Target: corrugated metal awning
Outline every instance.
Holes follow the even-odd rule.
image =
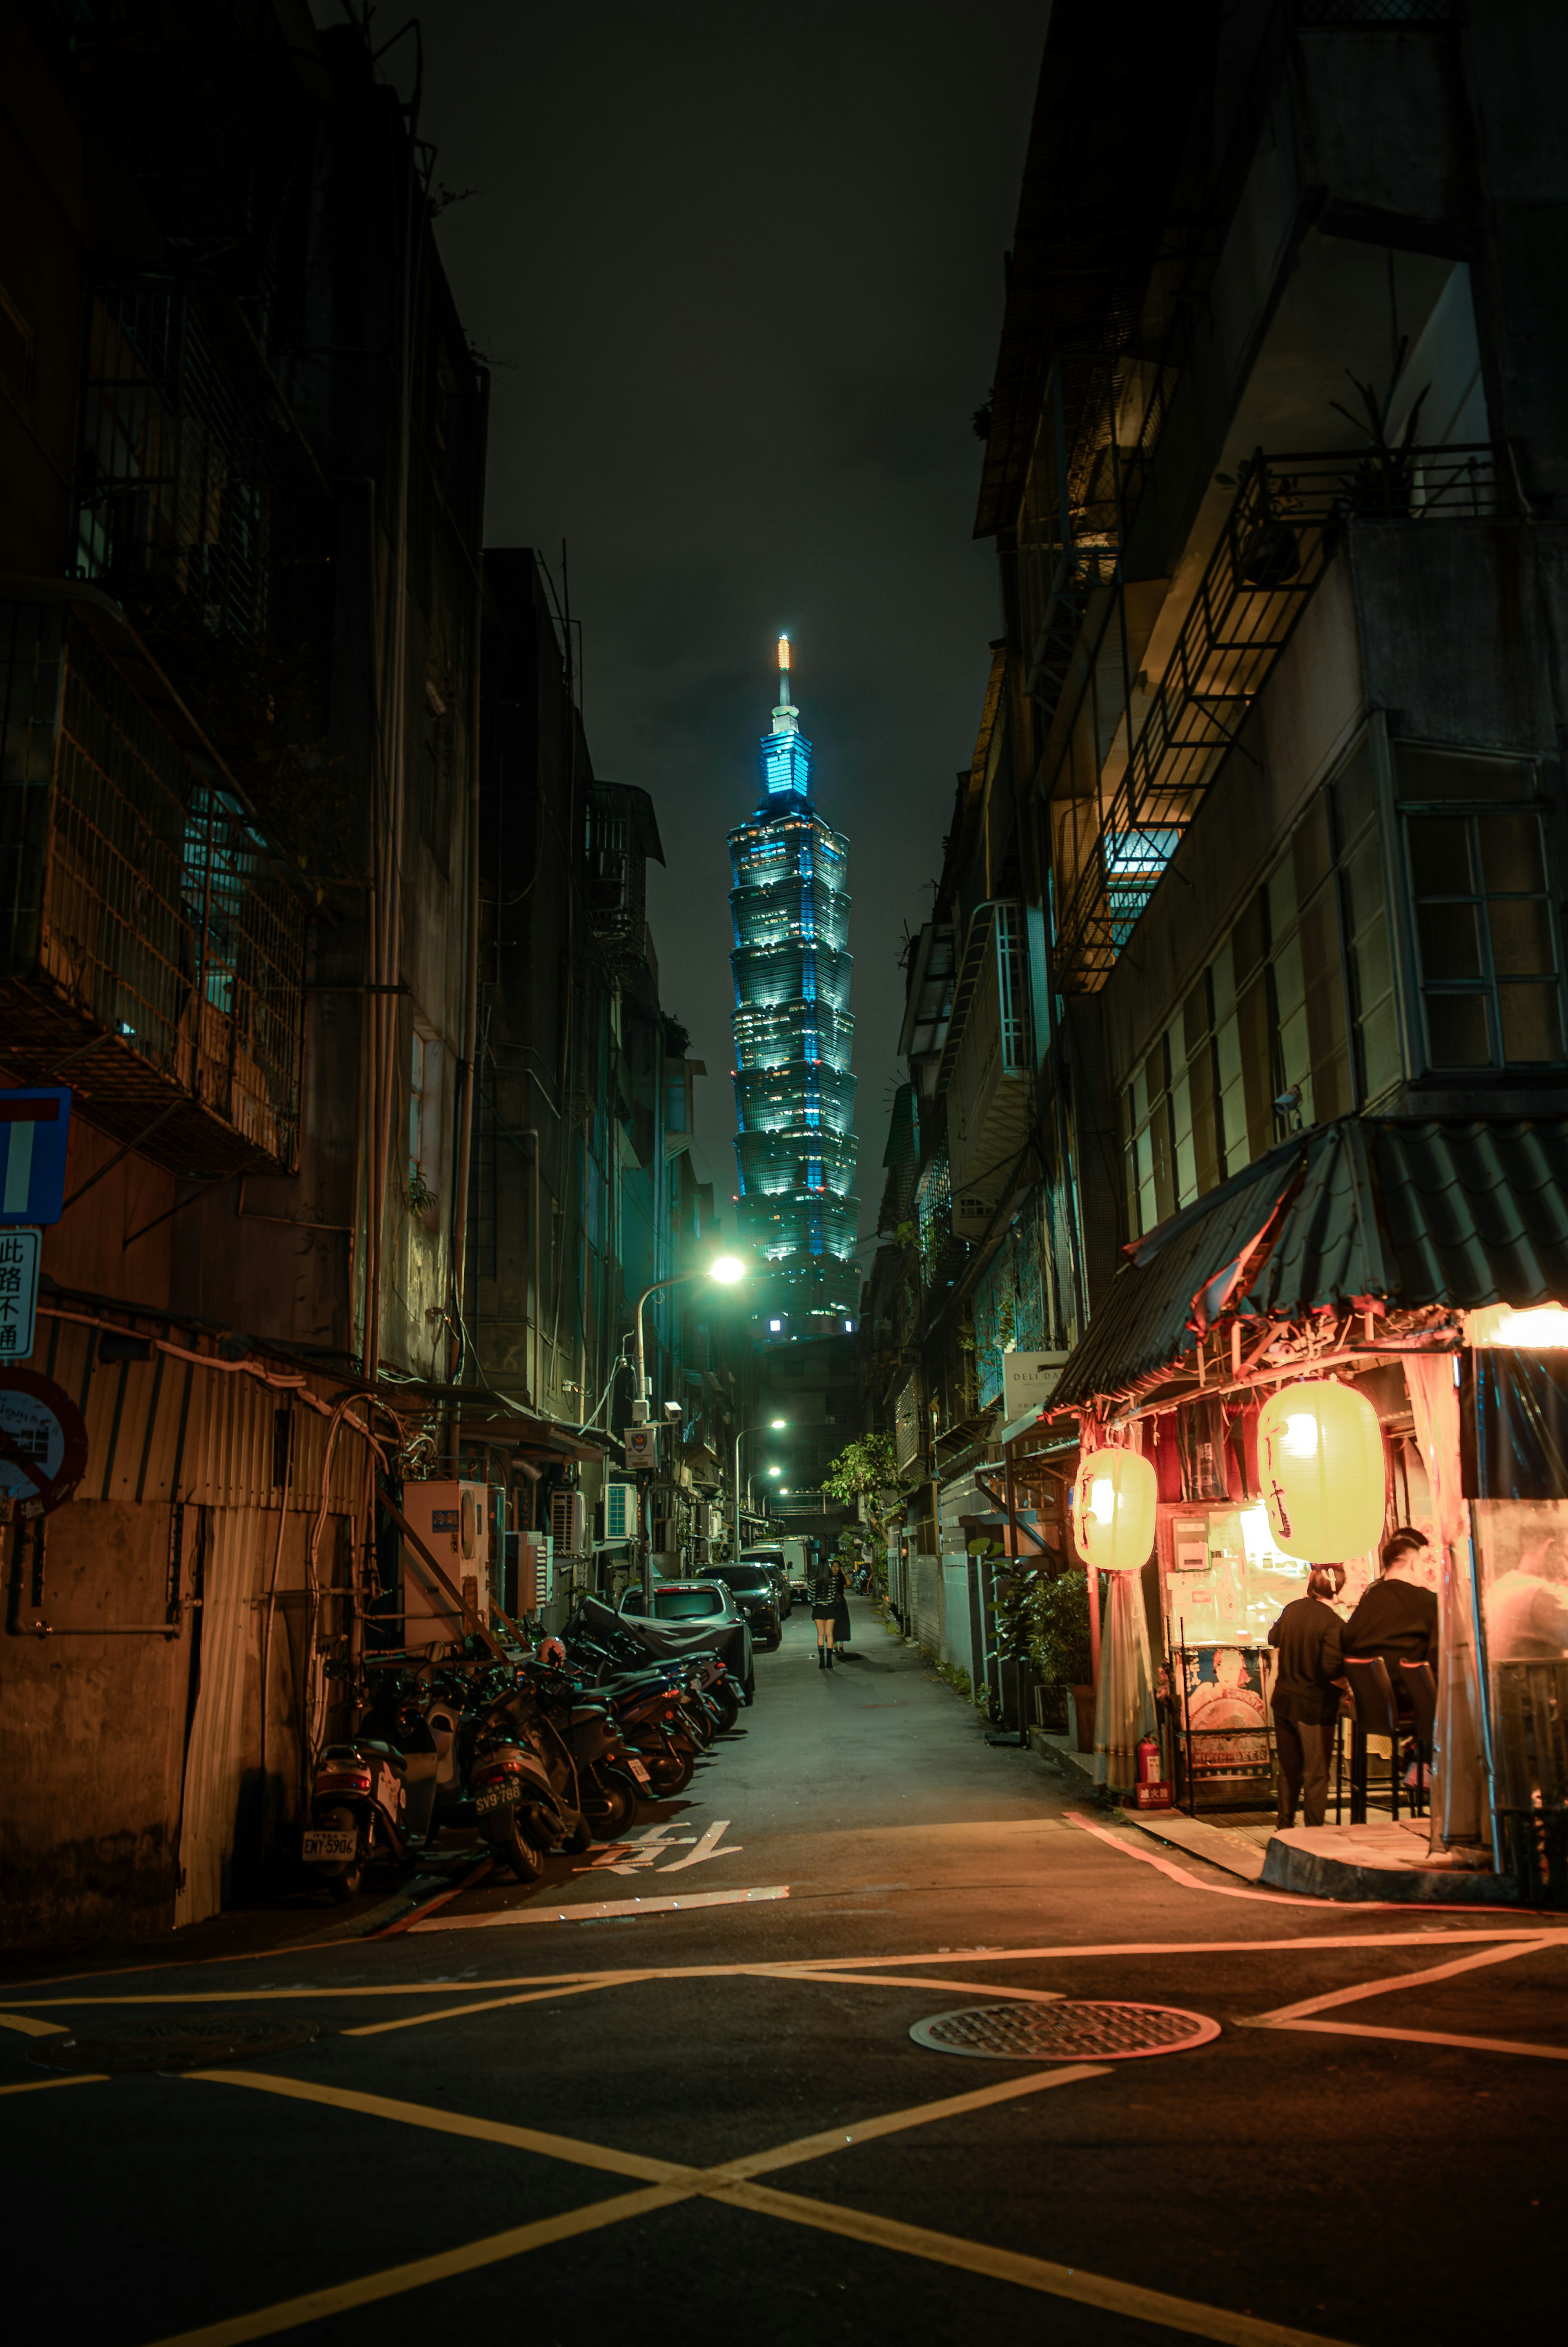
[[[1064,1368],[1050,1399],[1052,1409],[1117,1393],[1177,1365],[1204,1328],[1225,1310],[1295,1319],[1372,1300],[1406,1309],[1434,1306],[1466,1311],[1501,1302],[1520,1307],[1568,1299],[1568,1119],[1407,1121],[1347,1118],[1301,1135],[1182,1212],[1129,1250],[1131,1260]]]
[[[1195,1341],[1197,1325],[1206,1325],[1230,1306],[1254,1256],[1301,1174],[1304,1145],[1293,1140],[1137,1242],[1090,1327],[1064,1366],[1050,1397],[1051,1411],[1128,1388],[1173,1364]]]

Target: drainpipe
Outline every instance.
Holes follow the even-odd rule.
[[[483,508],[490,378],[487,370],[480,369],[474,526],[475,570],[472,617],[467,847],[467,929],[463,1014],[463,1090],[451,1230],[451,1270],[460,1331],[466,1301],[466,1267],[475,1098],[477,1080],[477,997],[480,932],[480,747],[483,599]],[[455,1443],[457,1412],[453,1417]]]

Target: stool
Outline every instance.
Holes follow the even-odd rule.
[[[1391,1817],[1396,1822],[1399,1813],[1399,1730],[1398,1706],[1386,1662],[1379,1656],[1345,1656],[1346,1673],[1355,1706],[1351,1747],[1351,1824],[1367,1822],[1368,1735],[1376,1734],[1389,1737],[1392,1746],[1390,1770]]]

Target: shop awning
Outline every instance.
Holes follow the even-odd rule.
[[[1083,1338],[1065,1365],[1050,1399],[1050,1409],[1122,1392],[1177,1365],[1204,1327],[1226,1310],[1293,1318],[1372,1300],[1406,1309],[1435,1305],[1460,1309],[1568,1300],[1568,1120],[1403,1120],[1344,1119],[1294,1139],[1138,1241]]]
[[[1205,1326],[1226,1309],[1301,1174],[1305,1145],[1292,1140],[1138,1241],[1082,1338],[1066,1361],[1050,1398],[1050,1411],[1125,1389],[1167,1368],[1195,1343],[1195,1323]]]

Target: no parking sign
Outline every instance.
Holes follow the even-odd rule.
[[[86,1423],[71,1397],[53,1380],[24,1368],[0,1369],[0,1513],[31,1518],[47,1514],[71,1497],[86,1469],[88,1445]]]

